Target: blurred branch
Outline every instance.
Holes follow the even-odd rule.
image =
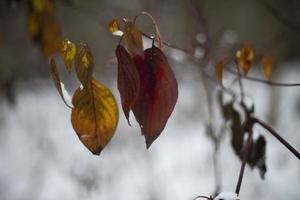
[[[298,33],[300,33],[300,25],[296,24],[292,21],[283,15],[282,12],[274,7],[274,4],[272,5],[265,0],[259,0],[259,2],[262,6],[263,7],[272,15],[285,26],[286,26]],[[291,2],[288,2],[284,1],[283,4],[288,4]]]

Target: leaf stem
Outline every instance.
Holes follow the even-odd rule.
[[[298,158],[299,161],[300,159],[300,153],[291,145],[283,138],[270,126],[264,122],[257,118],[253,117],[252,119],[254,122],[259,124],[264,128],[270,133],[281,143],[292,153]]]

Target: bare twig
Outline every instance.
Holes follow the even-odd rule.
[[[239,195],[240,190],[243,178],[245,168],[249,153],[250,147],[252,143],[253,125],[253,123],[249,121],[248,128],[248,137],[243,153],[243,158],[242,162],[238,179],[235,191],[236,194]]]

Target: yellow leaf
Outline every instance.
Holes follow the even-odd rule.
[[[236,54],[238,62],[240,69],[244,72],[242,73],[247,74],[250,69],[251,69],[254,59],[254,52],[252,48],[248,45],[244,45]]]
[[[270,58],[268,57],[263,56],[261,60],[262,70],[263,70],[263,74],[266,80],[270,80],[270,79],[272,72],[272,62]]]
[[[143,57],[143,44],[141,32],[138,29],[133,23],[129,22],[127,22],[126,25],[124,32],[124,38],[126,42],[129,51],[133,56],[135,55],[139,55]]]
[[[32,0],[32,7],[34,11],[40,13],[44,11],[46,2],[45,1],[47,0]]]
[[[223,86],[223,73],[224,63],[221,61],[217,63],[216,66],[216,71],[215,73],[217,82],[222,86]]]
[[[118,36],[122,36],[123,34],[124,33],[120,30],[119,26],[118,19],[112,19],[109,23],[108,28],[110,32],[114,35]]]
[[[56,88],[60,95],[63,101],[66,105],[67,107],[72,108],[69,104],[68,106],[68,104],[64,98],[62,90],[61,83],[59,75],[57,68],[57,66],[53,58],[50,59],[51,75],[53,80]]]
[[[91,87],[82,89],[78,88],[75,93],[72,100],[74,107],[72,110],[71,120],[74,129],[83,144],[94,154],[99,155],[104,147],[105,147],[110,140],[114,134],[118,121],[118,109],[116,101],[110,90],[95,80],[93,78],[90,83]]]
[[[93,56],[90,50],[87,45],[83,44],[80,44],[79,46],[78,55],[76,61],[76,71],[78,78],[84,87],[89,87],[89,83],[92,79],[92,76],[94,68],[94,61]]]
[[[66,39],[62,41],[60,45],[60,54],[65,64],[68,71],[69,72],[70,72],[72,68],[72,64],[75,58],[77,50],[76,47],[76,45],[70,41]]]
[[[35,14],[31,14],[28,20],[28,30],[30,34],[30,35],[32,38],[36,38],[38,36],[39,32],[39,23],[37,14],[33,13]]]

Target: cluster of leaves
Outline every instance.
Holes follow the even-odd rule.
[[[244,104],[243,100],[240,102],[234,97],[230,100],[228,102],[224,102],[223,97],[223,91],[220,91],[218,95],[219,99],[219,103],[222,109],[222,111],[225,122],[230,124],[231,136],[231,145],[236,155],[242,160],[246,149],[246,142],[245,138],[250,136],[252,141],[252,135],[250,132],[252,132],[253,121],[252,123],[251,118],[254,113],[254,104],[249,108]],[[259,135],[257,139],[253,142],[251,144],[249,148],[246,162],[251,168],[255,167],[259,169],[261,178],[264,178],[267,169],[265,161],[266,145],[266,141],[263,135]]]
[[[151,47],[144,50],[142,36],[140,31],[135,24],[129,21],[125,21],[125,26],[123,31],[119,30],[119,26],[117,20],[113,20],[109,26],[111,32],[119,31],[126,42],[127,49],[121,44],[117,45],[115,52],[118,62],[118,78],[117,83],[120,94],[122,107],[129,124],[129,113],[132,111],[141,128],[141,132],[145,137],[147,149],[156,140],[163,130],[175,106],[178,96],[178,88],[176,79],[174,74],[168,63],[167,59],[162,50],[154,45],[154,40]],[[83,144],[94,154],[99,155],[101,151],[110,140],[115,132],[118,120],[118,110],[116,102],[110,90],[97,81],[93,78],[94,60],[92,54],[87,45],[83,44],[77,45],[68,40],[63,40],[60,45],[60,55],[68,72],[71,72],[74,61],[75,63],[77,76],[82,85],[82,88],[78,88],[73,95],[72,102],[73,106],[68,105],[63,96],[63,91],[56,64],[54,57],[50,60],[52,76],[56,87],[66,105],[72,109],[71,119],[73,127]]]
[[[239,68],[239,71],[241,71],[243,75],[247,76],[248,73],[252,67],[255,61],[255,55],[254,51],[250,45],[246,44],[244,44],[236,53],[236,58],[235,62],[236,62]],[[272,73],[272,60],[267,56],[259,56],[260,63],[263,75],[266,80],[270,80]],[[217,63],[215,68],[216,72],[215,73],[217,82],[223,87],[223,71],[225,66],[225,62],[222,60],[218,62]]]
[[[142,37],[141,33],[135,25],[131,22],[126,22],[123,36],[127,45],[128,51],[122,45],[118,45],[116,49],[116,54],[118,61],[118,90],[119,88],[122,103],[122,107],[129,124],[129,113],[131,109],[135,117],[140,126],[142,134],[145,136],[147,149],[148,149],[155,139],[160,135],[166,124],[168,119],[172,112],[176,103],[178,95],[178,88],[175,76],[168,63],[167,59],[161,49],[157,47],[153,44],[151,48],[143,49]]]
[[[33,41],[35,41],[40,46],[45,57],[48,58],[58,50],[59,44],[61,40],[60,33],[60,27],[58,22],[55,16],[55,0],[31,0],[29,7],[28,31]]]
[[[93,77],[93,72],[95,65],[93,56],[88,46],[84,44],[77,45],[68,40],[61,41],[60,54],[65,64],[67,70],[71,72],[74,61],[75,63],[76,73],[78,78],[82,85],[75,92],[72,98],[73,107],[68,105],[64,98],[60,78],[58,72],[57,65],[53,57],[50,60],[52,77],[58,91],[66,105],[72,109],[71,120],[74,129],[83,144],[94,154],[99,155],[102,150],[107,144],[113,136],[117,126],[119,117],[117,103],[111,91]]]

